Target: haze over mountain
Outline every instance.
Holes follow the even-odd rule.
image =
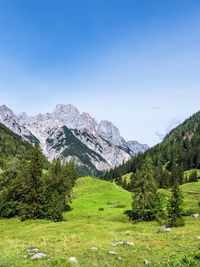
[[[76,107],[70,104],[66,105],[62,104],[58,104],[52,113],[39,114],[35,116],[29,116],[24,112],[16,115],[8,108],[5,105],[0,107],[0,122],[19,135],[23,136],[23,138],[31,143],[33,143],[39,140],[43,153],[49,160],[53,160],[53,158],[63,157],[68,159],[75,156],[80,164],[87,165],[90,169],[103,170],[111,168],[121,164],[137,153],[145,151],[149,147],[146,145],[142,145],[135,141],[130,141],[126,142],[120,134],[119,130],[109,121],[104,120],[99,123],[87,113],[80,113]]]

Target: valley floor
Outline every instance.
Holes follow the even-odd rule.
[[[0,266],[99,266],[143,266],[145,260],[149,262],[154,266],[170,265],[174,258],[176,260],[183,257],[195,253],[195,249],[200,249],[200,239],[196,238],[200,235],[200,218],[195,218],[192,216],[185,217],[186,223],[186,227],[173,228],[171,232],[164,232],[162,228],[158,223],[154,222],[132,224],[123,213],[125,210],[130,209],[131,199],[131,194],[120,187],[116,187],[114,184],[96,179],[87,177],[78,179],[77,184],[74,190],[74,197],[72,206],[73,210],[65,214],[66,221],[58,223],[42,220],[37,220],[21,222],[17,219],[0,219]],[[188,192],[184,192],[187,208],[193,208],[198,209],[198,202],[200,199],[200,195]],[[32,260],[26,249],[38,247],[40,253],[45,253],[48,257],[38,260]],[[200,192],[200,182],[197,183],[182,185],[184,191],[195,191]],[[112,242],[125,241],[133,242],[135,246],[124,244],[116,246],[112,246]],[[74,257],[79,261],[76,264],[68,262],[70,257]],[[109,254],[110,250],[118,253],[117,255]],[[95,251],[90,247],[96,247]]]

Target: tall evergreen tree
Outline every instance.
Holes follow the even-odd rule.
[[[156,214],[156,205],[155,207],[156,200],[157,186],[156,182],[154,178],[154,171],[151,158],[147,155],[145,161],[142,166],[141,170],[140,170],[135,178],[133,190],[133,201],[132,203],[133,219],[138,220],[146,220],[146,221],[154,219]]]
[[[39,144],[37,143],[34,148],[32,157],[30,163],[26,167],[20,174],[18,178],[21,184],[20,193],[19,191],[20,196],[19,213],[21,220],[31,219],[35,219],[44,217],[44,213],[45,189],[45,185],[44,180],[42,176],[42,172],[43,164],[42,154],[40,150]]]
[[[169,218],[168,222],[168,226],[178,227],[179,226],[184,226],[184,220],[182,216],[183,208],[183,203],[184,205],[183,199],[183,195],[179,187],[178,188],[178,183],[176,182],[173,187],[172,190],[172,195],[170,199],[169,200],[167,209],[168,213],[168,218]]]

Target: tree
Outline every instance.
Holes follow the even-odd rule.
[[[192,171],[192,172],[189,176],[189,182],[197,182],[198,180],[197,172],[196,171]]]
[[[132,212],[132,219],[138,221],[142,220],[147,221],[154,219],[156,216],[157,210],[156,206],[157,206],[156,202],[157,198],[157,186],[156,182],[154,178],[154,171],[151,158],[147,154],[147,156],[142,166],[140,171],[137,174],[134,181],[133,193]]]
[[[49,174],[47,175],[46,180],[46,186],[47,190],[46,195],[46,202],[45,209],[46,217],[54,221],[62,221],[63,219],[63,212],[71,209],[69,205],[67,204],[71,201],[71,197],[72,189],[75,183],[75,179],[77,178],[76,170],[75,161],[76,160],[72,159],[68,162],[61,164],[61,163],[60,159],[53,161],[52,167]]]
[[[19,196],[20,194],[19,212],[20,218],[22,221],[28,219],[32,219],[43,218],[44,216],[44,212],[45,190],[45,185],[44,180],[42,174],[43,163],[42,154],[40,150],[39,144],[37,143],[34,148],[32,157],[30,162],[19,175],[18,178],[21,184],[20,189]]]
[[[167,210],[168,212],[168,226],[172,227],[184,226],[184,220],[182,216],[183,208],[183,204],[184,204],[183,200],[183,196],[182,192],[178,186],[178,183],[176,182],[173,187],[172,190],[172,195],[168,202]]]

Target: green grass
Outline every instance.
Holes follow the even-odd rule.
[[[161,226],[154,222],[132,224],[123,213],[125,210],[130,209],[131,199],[131,194],[122,188],[111,183],[96,179],[86,177],[78,179],[76,187],[74,189],[74,197],[72,206],[73,210],[65,214],[65,221],[58,223],[42,220],[36,220],[21,222],[17,219],[0,219],[0,266],[99,266],[105,266],[109,267],[118,266],[143,266],[143,261],[146,260],[157,265],[164,265],[163,260],[167,261],[173,257],[181,257],[188,253],[195,248],[200,247],[200,241],[195,237],[200,235],[200,219],[190,216],[186,217],[186,227],[173,228],[172,232],[166,233],[162,230]],[[40,251],[47,254],[47,258],[34,261],[29,258],[24,258],[26,249],[33,247],[38,247]],[[184,193],[186,200],[187,208],[191,207],[198,209],[198,194]],[[120,245],[114,248],[111,244],[116,241],[128,241],[133,242],[136,246]],[[69,257],[76,257],[79,263],[75,264],[69,263]],[[181,186],[186,190],[191,188],[191,183]],[[117,251],[118,255],[110,255],[108,251]],[[90,250],[92,246],[98,247],[98,250]],[[116,201],[119,203],[111,205],[106,204]],[[120,205],[126,206],[123,208],[118,208]],[[99,212],[99,208],[105,209]],[[170,194],[169,190],[164,192]],[[121,260],[117,259],[120,255]],[[196,187],[200,188],[198,183]]]

